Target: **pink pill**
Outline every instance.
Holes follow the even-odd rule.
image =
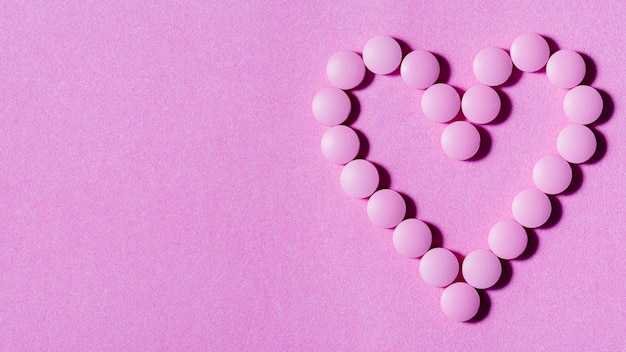
[[[313,114],[319,122],[327,126],[334,126],[343,123],[347,118],[351,110],[351,102],[349,97],[343,90],[333,87],[322,88],[315,96],[312,105]]]
[[[463,261],[462,268],[462,273],[466,282],[472,286],[479,289],[486,289],[496,284],[500,278],[502,271],[502,266],[499,258],[489,250],[479,249],[469,253]]]
[[[578,164],[586,162],[595,154],[597,143],[594,133],[588,127],[581,125],[569,125],[560,132],[557,138],[557,149],[559,154],[567,161],[574,164]]]
[[[443,123],[452,120],[457,115],[460,110],[460,98],[458,92],[451,86],[443,83],[439,83],[431,86],[425,91],[422,97],[421,105],[424,115],[432,121]]]
[[[512,43],[510,51],[510,55],[513,63],[519,70],[527,72],[534,72],[539,70],[545,66],[550,56],[550,50],[547,41],[541,36],[535,33],[527,33],[519,36]]]
[[[394,246],[399,253],[410,258],[416,258],[422,256],[430,248],[432,240],[432,234],[427,224],[417,219],[411,218],[403,221],[394,229],[393,236],[393,242]]]
[[[367,160],[361,159],[356,159],[345,165],[342,170],[340,176],[340,183],[343,190],[350,196],[354,198],[367,198],[377,189],[379,181],[379,175],[375,166]]]
[[[367,205],[367,213],[369,218],[376,227],[383,228],[392,228],[398,225],[403,219],[406,213],[406,203],[400,194],[390,189],[383,189],[374,193],[369,199]]]
[[[533,168],[532,177],[536,187],[541,191],[547,194],[558,194],[566,190],[572,180],[572,170],[570,164],[560,156],[554,155],[548,155],[538,161]]]
[[[440,303],[441,309],[446,316],[452,320],[461,322],[470,320],[472,318],[477,314],[480,306],[480,297],[476,289],[466,283],[458,282],[447,287],[442,293]]]
[[[355,158],[358,152],[360,144],[358,136],[355,131],[348,127],[343,125],[340,125],[329,128],[322,137],[321,144],[322,152],[326,159],[332,163],[337,164],[343,164],[347,163]]]
[[[590,86],[581,85],[573,88],[565,95],[563,106],[564,111],[566,115],[572,122],[580,124],[590,124],[597,120],[602,112],[603,108],[603,101],[602,97],[598,91]]]
[[[551,203],[548,197],[542,192],[536,189],[527,189],[518,193],[513,200],[512,208],[513,216],[518,223],[527,228],[536,228],[546,223],[550,216],[551,212]]]
[[[409,86],[419,89],[426,89],[435,83],[439,76],[440,72],[440,66],[436,57],[430,52],[422,50],[415,50],[406,55],[401,64],[400,68],[400,72],[403,79]]]
[[[581,83],[585,76],[586,72],[586,65],[584,60],[580,54],[574,51],[565,49],[555,52],[549,59],[546,66],[546,75],[551,83],[558,87],[566,89],[572,88]]]
[[[446,126],[441,135],[441,144],[444,151],[448,156],[456,160],[467,160],[476,154],[480,146],[480,135],[476,127],[469,123],[464,121],[456,121]]]
[[[517,222],[510,220],[504,220],[495,224],[491,229],[488,236],[488,242],[490,250],[499,257],[507,260],[516,258],[522,254],[526,249],[528,242],[528,237],[525,229]]]
[[[512,64],[511,59],[508,53],[502,49],[493,47],[490,47],[482,50],[477,54],[473,62],[473,72],[478,81],[486,85],[493,86],[497,86],[506,82],[509,78],[512,72]]]
[[[376,74],[388,74],[397,69],[402,59],[402,51],[400,46],[396,40],[387,36],[377,36],[370,39],[366,44],[363,50],[363,60],[366,67],[372,72]]]
[[[431,249],[425,253],[420,261],[419,270],[421,276],[427,284],[437,287],[445,287],[455,280],[459,271],[459,263],[455,255],[450,251],[444,248],[439,247]]]
[[[477,85],[468,89],[463,95],[461,101],[461,108],[464,115],[468,120],[478,124],[486,124],[494,120],[500,112],[501,106],[501,99],[497,92],[491,87],[483,85]]]
[[[331,84],[336,87],[344,90],[351,89],[359,85],[363,80],[365,73],[365,66],[361,56],[354,52],[350,51],[341,51],[332,55],[327,63],[326,70],[327,76]]]

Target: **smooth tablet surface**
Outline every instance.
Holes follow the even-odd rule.
[[[547,194],[558,194],[566,190],[572,180],[572,170],[570,165],[566,160],[559,156],[555,155],[548,155],[538,161],[533,168],[532,177],[536,187],[541,191]]]
[[[545,66],[550,56],[550,50],[547,41],[541,36],[535,33],[527,33],[519,36],[512,43],[510,51],[510,55],[513,63],[519,70],[527,72],[534,72],[539,70]]]
[[[473,62],[473,72],[478,81],[486,85],[493,86],[497,86],[506,82],[509,78],[512,72],[512,64],[511,59],[508,53],[502,49],[493,47],[490,47],[482,50],[477,54]]]
[[[557,149],[560,155],[566,160],[571,163],[578,164],[586,162],[595,154],[597,143],[594,133],[588,127],[581,125],[569,125],[560,132],[557,138]]]
[[[365,66],[361,56],[352,51],[341,51],[332,55],[327,63],[326,70],[327,76],[331,84],[336,87],[344,90],[351,89],[357,86],[362,82],[365,75]]]
[[[358,152],[360,144],[358,136],[354,130],[349,127],[343,125],[340,125],[329,128],[322,137],[321,144],[322,153],[328,161],[337,164],[343,164],[347,163],[355,158]]]
[[[419,89],[426,89],[435,83],[439,76],[440,72],[440,66],[436,56],[427,51],[421,50],[415,50],[406,55],[401,64],[400,68],[400,72],[403,79],[409,86]]]
[[[500,278],[502,271],[502,266],[499,258],[495,254],[488,250],[483,249],[479,249],[469,253],[462,262],[462,273],[466,282],[472,286],[479,289],[485,289],[494,286]]]
[[[528,189],[518,193],[513,200],[512,207],[513,216],[518,223],[527,228],[536,228],[543,225],[549,218],[552,210],[550,200],[546,194],[536,189]]]
[[[450,251],[444,248],[438,247],[439,248],[434,248],[425,253],[420,261],[419,268],[420,274],[424,281],[430,285],[437,287],[445,287],[454,281],[459,273],[459,263],[455,255]]]
[[[457,115],[460,110],[460,97],[456,90],[451,86],[443,83],[439,83],[431,86],[425,91],[422,97],[421,102],[422,111],[427,118],[433,121],[442,123],[450,121]]]
[[[392,228],[398,225],[403,219],[406,213],[406,203],[400,194],[390,189],[383,189],[376,192],[369,198],[367,206],[367,213],[369,218],[376,227],[383,228]]]
[[[356,159],[345,165],[342,170],[340,176],[340,183],[343,190],[350,196],[356,198],[367,198],[378,188],[379,180],[379,175],[375,166],[367,160],[360,159]]]
[[[522,254],[526,249],[528,242],[528,237],[525,229],[520,224],[515,221],[509,220],[504,220],[495,224],[491,229],[488,236],[488,242],[490,250],[499,257],[507,260],[516,258]]]
[[[469,123],[464,121],[456,121],[445,127],[441,136],[441,144],[444,151],[448,156],[456,160],[466,160],[474,156],[480,147],[480,135],[476,127]]]
[[[432,234],[430,229],[426,223],[417,219],[411,218],[403,221],[394,229],[393,236],[393,242],[394,246],[399,253],[410,258],[416,258],[422,256],[430,248],[432,241]]]
[[[443,312],[446,316],[452,320],[461,322],[470,320],[472,318],[477,314],[480,306],[480,297],[476,289],[466,283],[461,282],[457,282],[444,289],[441,296],[440,305]]]
[[[572,88],[581,83],[585,76],[586,72],[586,66],[584,60],[581,55],[574,51],[565,49],[555,52],[549,59],[546,66],[546,75],[551,83],[558,87],[566,89]]]
[[[343,90],[333,87],[328,87],[319,91],[315,96],[312,103],[313,114],[319,122],[327,126],[334,126],[343,123],[347,118],[351,110],[351,102],[349,97]]]
[[[483,85],[477,85],[468,89],[463,95],[461,101],[461,108],[464,115],[468,120],[478,124],[485,124],[494,120],[500,112],[501,106],[501,99],[497,92],[491,87]]]
[[[366,67],[372,72],[376,74],[388,74],[397,69],[402,59],[402,51],[400,46],[396,40],[387,36],[377,36],[370,39],[366,44],[363,50],[363,60]]]
[[[597,120],[602,112],[603,108],[603,101],[602,97],[598,91],[590,86],[582,85],[573,88],[564,96],[563,108],[566,115],[572,122],[580,124],[590,124]]]

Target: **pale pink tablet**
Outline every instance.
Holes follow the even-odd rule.
[[[357,86],[362,82],[365,75],[365,65],[360,55],[352,51],[341,51],[332,55],[327,63],[326,70],[327,76],[331,84],[336,87],[344,90],[351,89]]]
[[[355,158],[358,152],[360,144],[358,136],[354,130],[349,127],[342,125],[338,125],[328,129],[321,138],[321,146],[322,152],[326,159],[332,163],[337,164],[343,164],[347,163]]]
[[[500,258],[510,260],[518,257],[525,251],[528,243],[528,237],[525,229],[520,224],[515,221],[509,220],[504,220],[495,224],[491,229],[488,236],[488,243],[491,251]]]
[[[398,68],[402,59],[402,51],[400,46],[396,40],[387,36],[377,36],[370,39],[366,44],[363,50],[363,60],[366,67],[372,72],[376,74],[389,74]]]
[[[547,41],[541,36],[535,33],[527,33],[519,36],[512,43],[510,51],[510,55],[513,63],[519,70],[527,72],[534,72],[539,70],[545,66],[550,56],[550,50]]]
[[[540,159],[533,168],[532,177],[536,187],[541,191],[547,194],[558,194],[566,190],[572,180],[572,169],[569,163],[561,157],[556,155],[549,155]]]
[[[455,280],[459,272],[459,263],[455,255],[450,251],[444,248],[439,247],[431,249],[424,254],[420,261],[419,268],[420,275],[427,284],[437,287],[445,287]]]
[[[439,83],[431,86],[424,92],[421,102],[422,111],[427,118],[433,121],[443,123],[452,120],[459,112],[461,103],[459,95],[455,89],[451,86],[443,83]]]
[[[381,189],[373,194],[369,199],[367,205],[367,213],[369,218],[376,227],[383,228],[392,228],[398,225],[403,219],[406,213],[406,203],[400,194],[390,189]]]
[[[570,163],[577,164],[583,163],[589,160],[595,153],[597,145],[597,141],[593,131],[587,127],[582,125],[569,125],[560,132],[557,138],[557,150],[562,157]]]
[[[327,126],[334,126],[343,123],[347,118],[351,110],[351,102],[349,97],[343,90],[333,87],[327,87],[319,91],[313,98],[312,106],[313,114],[319,122]]]
[[[480,147],[480,135],[476,127],[469,123],[464,121],[456,121],[445,127],[441,136],[441,143],[443,151],[450,157],[456,160],[466,160],[474,156]]]
[[[566,49],[562,49],[554,53],[549,59],[546,66],[546,75],[551,83],[560,88],[569,89],[574,87],[581,83],[585,76],[586,72],[586,65],[584,60],[580,54],[574,51]]]
[[[511,59],[508,53],[502,49],[493,47],[490,47],[482,50],[477,54],[473,62],[473,72],[478,81],[486,85],[493,86],[497,86],[506,82],[509,78],[512,72],[512,64]]]
[[[483,85],[477,85],[468,89],[463,95],[461,101],[461,109],[465,117],[472,122],[479,124],[486,124],[494,120],[500,112],[501,106],[501,99],[497,92],[491,87]]]
[[[342,170],[340,176],[340,183],[343,190],[350,196],[354,198],[367,198],[378,188],[379,180],[379,175],[375,166],[367,160],[361,159],[356,159],[345,165]]]
[[[419,89],[426,89],[435,83],[439,76],[440,72],[440,66],[436,57],[430,52],[422,50],[415,50],[405,56],[401,63],[400,72],[403,79],[409,86]]]
[[[518,223],[527,228],[536,228],[546,223],[550,216],[552,209],[550,200],[546,194],[536,189],[526,189],[526,190],[519,192],[515,197],[512,204],[512,210],[513,216]]]
[[[486,289],[496,284],[500,278],[502,271],[502,266],[499,258],[495,254],[488,250],[482,249],[471,251],[464,259],[462,265],[462,273],[466,282],[472,286],[479,289]]]
[[[432,234],[430,229],[426,223],[417,219],[411,218],[403,221],[394,229],[393,236],[393,242],[394,246],[399,253],[407,257],[412,258],[421,257],[430,248],[432,240]]]
[[[573,88],[565,95],[563,106],[565,114],[572,122],[585,125],[592,123],[598,119],[603,109],[603,101],[602,97],[598,91],[590,86],[581,85]]]
[[[480,297],[475,288],[464,282],[457,282],[447,287],[442,293],[440,301],[440,305],[443,312],[447,317],[454,321],[463,322],[472,319],[478,312],[480,305]]]

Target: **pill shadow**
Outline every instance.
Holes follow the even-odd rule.
[[[424,221],[430,229],[431,231],[432,237],[431,248],[442,247],[444,246],[444,242],[443,237],[441,230],[437,226],[430,222]]]
[[[500,111],[494,120],[487,125],[499,125],[503,123],[510,117],[512,110],[512,102],[507,94],[500,90],[495,90],[500,98],[501,104]]]
[[[416,218],[417,214],[417,206],[414,200],[409,196],[405,193],[401,192],[397,192],[401,195],[405,202],[406,206],[405,219],[408,218]]]
[[[570,184],[566,190],[559,195],[570,195],[574,193],[579,190],[582,185],[584,178],[584,176],[582,170],[580,166],[576,164],[570,164],[572,172],[572,180]]]
[[[509,87],[514,85],[518,83],[523,75],[523,72],[515,67],[514,65],[511,72],[511,74],[507,80],[501,85],[498,87]],[[505,50],[509,55],[510,57],[510,52],[507,50]]]
[[[597,144],[595,153],[593,155],[589,160],[584,163],[590,165],[594,164],[598,162],[603,158],[606,153],[608,148],[606,139],[603,134],[598,131],[591,126],[591,129],[595,136]]]
[[[350,112],[346,120],[343,124],[347,125],[351,125],[357,121],[359,116],[361,112],[361,106],[360,102],[356,96],[350,91],[345,91],[345,92],[348,96],[350,100],[351,108]]]
[[[370,145],[368,140],[364,133],[359,130],[355,129],[353,129],[357,135],[359,140],[359,149],[355,158],[358,159],[363,159],[367,158],[370,149]]]
[[[543,34],[540,34],[546,41],[548,44],[549,49],[550,53],[551,54],[561,49],[560,48],[560,47],[556,41],[552,38]]]
[[[450,250],[455,256],[459,265],[458,269],[458,273],[454,281],[455,282],[465,282],[465,281],[462,274],[462,264],[465,258],[463,255],[458,252],[454,250]]]
[[[451,73],[451,68],[449,63],[441,54],[435,53],[431,53],[434,55],[438,62],[440,67],[440,73],[438,78],[436,82],[439,83],[446,83],[450,79]]]
[[[479,148],[475,155],[467,161],[477,161],[482,159],[486,157],[489,153],[491,149],[492,143],[492,139],[488,131],[484,128],[480,126],[475,126],[479,133],[480,137],[480,143]]]
[[[533,229],[525,229],[527,234],[528,242],[526,248],[522,254],[514,260],[522,261],[526,260],[532,257],[537,251],[539,247],[539,239],[536,233]]]
[[[593,59],[588,55],[584,53],[579,53],[582,57],[586,65],[586,71],[585,76],[582,81],[581,84],[586,85],[591,85],[594,81],[597,75],[597,68],[595,63]]]
[[[379,164],[375,163],[372,163],[376,168],[378,172],[379,176],[379,185],[378,189],[389,189],[391,186],[391,181],[392,181],[391,177],[389,173],[384,167]]]
[[[409,53],[414,50],[413,49],[407,42],[402,39],[397,38],[393,38],[399,43],[402,53],[402,58],[403,58]],[[398,68],[388,75],[395,76],[400,75],[401,71],[400,70],[401,65],[399,65]]]
[[[480,305],[478,311],[474,317],[465,323],[474,324],[478,323],[482,321],[488,316],[491,309],[491,301],[489,295],[485,291],[481,290],[477,290],[480,298]]]
[[[612,98],[606,91],[595,88],[600,94],[602,98],[603,102],[603,109],[600,115],[596,121],[591,125],[594,126],[600,125],[606,122],[610,119],[614,112],[614,103]]]
[[[501,267],[502,267],[502,271],[499,280],[488,290],[498,290],[503,288],[509,284],[512,278],[513,274],[513,270],[510,261],[500,259]]]
[[[362,90],[370,86],[374,80],[375,76],[376,75],[367,69],[365,69],[365,74],[363,79],[361,83],[354,88],[351,89],[351,91],[357,91]],[[362,55],[363,54],[359,53],[358,54],[362,56]]]
[[[550,200],[551,204],[551,212],[550,216],[544,225],[539,227],[543,229],[548,229],[554,227],[558,223],[562,216],[562,206],[560,202],[557,197],[553,196],[548,196]]]

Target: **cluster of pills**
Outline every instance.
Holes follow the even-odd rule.
[[[391,37],[379,36],[370,39],[363,49],[362,56],[352,51],[341,51],[331,56],[326,67],[326,73],[332,87],[323,88],[313,97],[312,110],[317,120],[330,128],[322,135],[321,147],[323,155],[332,163],[344,165],[340,175],[341,188],[352,198],[367,199],[367,215],[375,227],[393,229],[393,244],[399,253],[410,258],[420,258],[419,272],[424,281],[430,285],[444,288],[439,302],[445,315],[455,321],[468,321],[479,311],[480,301],[477,289],[487,289],[499,282],[502,271],[501,260],[515,259],[525,251],[528,244],[526,228],[536,228],[545,224],[551,216],[552,207],[549,195],[555,195],[567,190],[572,180],[572,164],[584,163],[592,157],[596,149],[596,138],[592,130],[587,126],[598,119],[603,109],[603,100],[598,90],[586,85],[580,85],[586,74],[585,61],[579,53],[566,49],[557,51],[551,55],[548,44],[542,36],[530,32],[515,38],[509,52],[499,48],[486,48],[477,54],[473,63],[473,72],[479,83],[466,91],[461,97],[455,88],[445,83],[438,83],[440,68],[437,58],[429,51],[415,50],[403,56],[399,43]],[[564,97],[563,110],[571,123],[560,132],[557,139],[558,155],[548,155],[538,160],[531,171],[535,188],[523,190],[514,197],[512,204],[513,219],[500,221],[491,228],[488,235],[488,248],[471,251],[460,264],[455,254],[443,247],[432,248],[432,234],[428,225],[417,218],[406,218],[406,202],[399,193],[390,189],[379,189],[379,173],[372,163],[364,159],[355,159],[361,145],[355,131],[344,124],[352,110],[351,100],[345,91],[357,87],[363,80],[367,70],[375,74],[390,74],[399,68],[402,79],[408,86],[424,91],[421,100],[422,113],[429,119],[438,123],[448,123],[441,135],[442,150],[453,159],[464,160],[472,158],[480,148],[480,134],[474,125],[490,123],[499,115],[501,107],[500,95],[494,88],[508,81],[514,68],[524,72],[535,72],[545,67],[548,80],[557,87],[569,90]],[[460,114],[466,119],[450,122]],[[464,281],[455,282],[460,271]]]

